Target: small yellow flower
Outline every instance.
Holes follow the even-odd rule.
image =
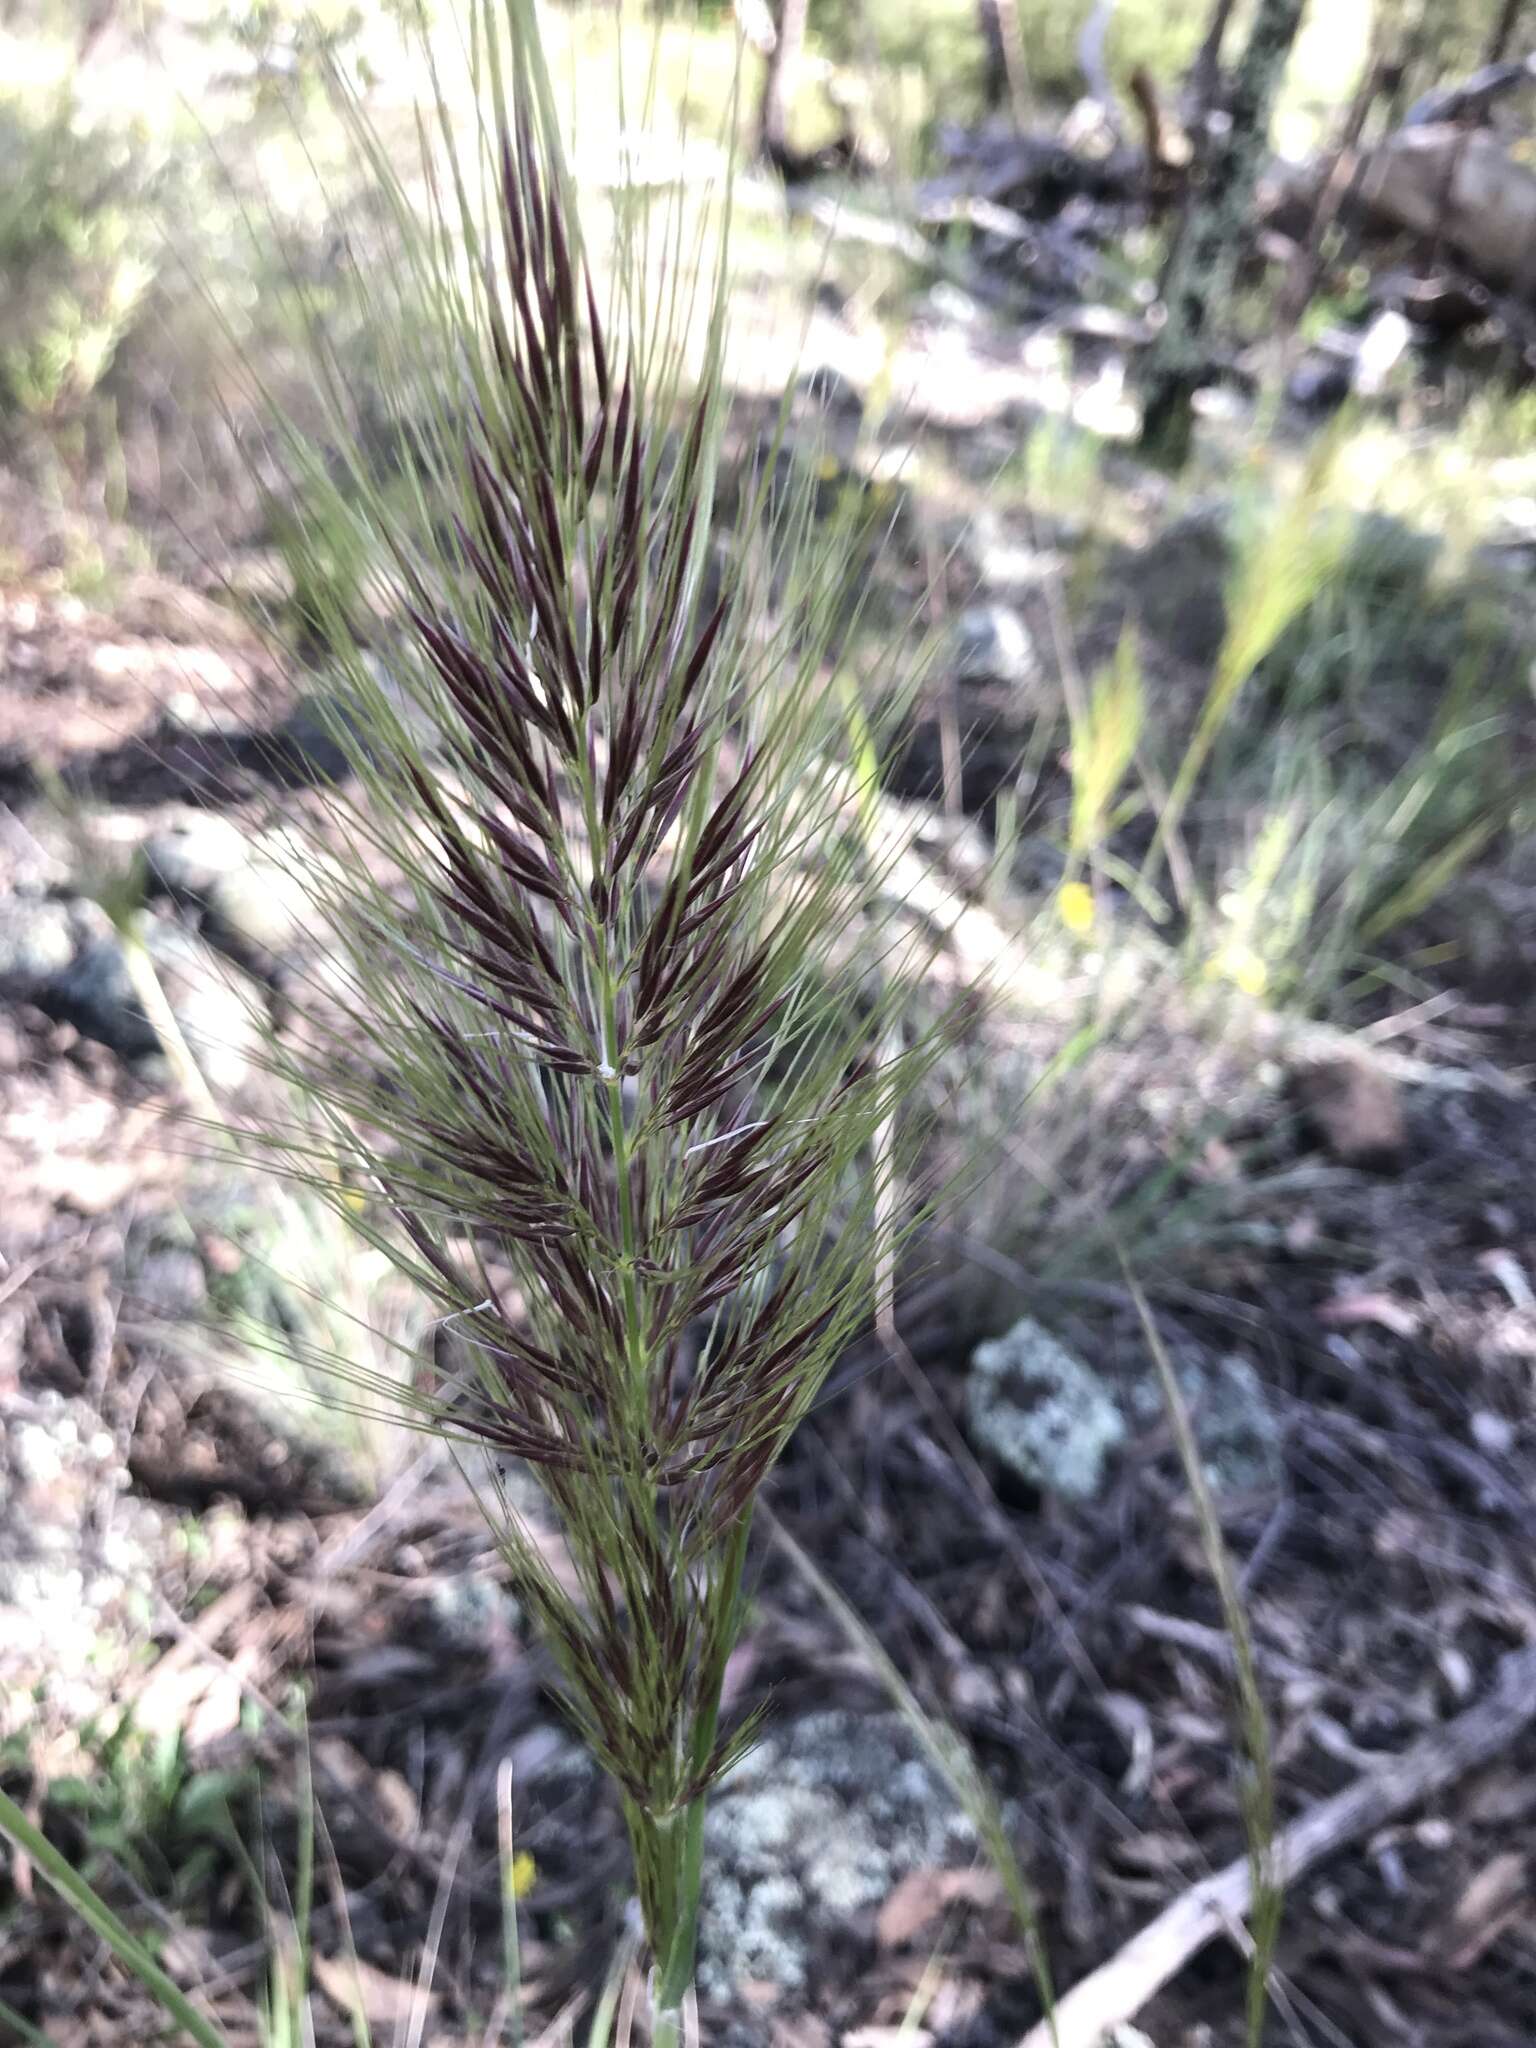
[[[817,464],[817,474],[822,481],[833,481],[841,474],[841,465],[836,457],[828,451],[820,457]]]
[[[1057,909],[1063,923],[1072,933],[1085,934],[1091,929],[1095,918],[1095,904],[1092,890],[1086,882],[1072,881],[1062,885],[1057,895]]]
[[[519,1851],[513,1857],[510,1874],[510,1887],[513,1898],[519,1901],[527,1898],[537,1882],[538,1874],[536,1862],[532,1854],[526,1851]]]
[[[1211,961],[1208,972],[1211,976],[1227,980],[1245,994],[1256,999],[1262,996],[1268,988],[1269,976],[1265,962],[1246,944],[1240,941],[1232,941],[1221,949]]]

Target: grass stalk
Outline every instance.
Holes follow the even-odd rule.
[[[1272,1737],[1258,1677],[1252,1634],[1221,1526],[1220,1516],[1184,1393],[1143,1292],[1122,1253],[1122,1270],[1158,1373],[1178,1452],[1195,1507],[1203,1551],[1216,1588],[1233,1651],[1241,1741],[1251,1774],[1243,1788],[1243,1809],[1252,1877],[1251,1950],[1245,1990],[1248,2048],[1260,2048],[1269,1997],[1269,1980],[1283,1919],[1284,1893],[1274,1856],[1277,1816]]]

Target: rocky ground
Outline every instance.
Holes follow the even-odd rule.
[[[924,1708],[971,1745],[1035,1890],[1057,1986],[1069,1986],[1245,1841],[1228,1638],[1146,1336],[1114,1250],[1123,1241],[1151,1292],[1233,1555],[1273,1731],[1279,1821],[1293,1820],[1480,1699],[1507,1651],[1536,1640],[1536,1105],[1530,1092],[1536,941],[1528,850],[1506,840],[1412,940],[1466,940],[1430,990],[1367,1005],[1353,1040],[1188,983],[1137,941],[1114,958],[1037,921],[1013,1047],[974,1113],[1009,1130],[1008,1163],[944,1240],[895,1347],[857,1348],[773,1481],[751,1622],[730,1674],[729,1711],[772,1703],[767,1735],[717,1801],[699,1980],[709,2038],[784,2048],[916,2040],[1005,2048],[1039,2010],[1021,1931],[956,1787],[794,1546],[831,1579]],[[615,1803],[560,1723],[550,1672],[447,1458],[386,1431],[348,1432],[302,1396],[305,1342],[354,1303],[411,1345],[432,1341],[423,1312],[356,1251],[312,1234],[243,1166],[199,1143],[121,931],[131,913],[188,1052],[221,1103],[256,1102],[262,1017],[278,1020],[305,923],[280,833],[335,772],[314,695],[216,596],[131,568],[99,600],[70,596],[26,506],[11,505],[16,573],[0,602],[0,1226],[0,1770],[124,1908],[160,1927],[167,1966],[203,1986],[235,2038],[250,2039],[311,1780],[325,1845],[312,1927],[320,2039],[353,2039],[341,1959],[354,1952],[376,2038],[409,2016],[414,1963],[430,1940],[436,1967],[417,2040],[479,2042],[501,1996],[497,1767],[510,1757],[529,2024],[581,2031],[631,1928]],[[1536,1739],[1528,1735],[1435,1798],[1352,1842],[1295,1888],[1275,1963],[1276,2040],[1512,2048],[1536,2034],[1536,1901],[1528,1887]],[[1159,702],[1184,717],[1221,639],[1227,558],[1217,518],[1165,516],[1152,478],[1125,494],[1148,518],[1106,546],[1068,520],[939,506],[933,530],[958,518],[950,684],[964,694],[959,813],[934,820],[953,865],[1031,729],[1060,710],[1051,590],[1087,565],[1082,658],[1112,647],[1128,611],[1149,638]],[[0,1995],[63,2045],[138,2037],[138,1995],[15,1859],[0,1921]],[[1139,2018],[1158,2048],[1242,2041],[1242,1942],[1222,1932]],[[1087,1007],[1118,1020],[1081,1087],[1031,1093]],[[914,728],[901,793],[943,805],[944,698]],[[1045,829],[1020,842],[1018,899],[1050,901],[1061,859]],[[1508,584],[1509,650],[1529,656],[1519,581]],[[983,470],[974,430],[933,430]],[[1418,611],[1411,659],[1433,645]]]

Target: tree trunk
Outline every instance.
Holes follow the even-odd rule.
[[[1298,245],[1296,260],[1278,298],[1276,313],[1283,362],[1289,359],[1300,322],[1315,293],[1323,270],[1325,247],[1334,224],[1356,194],[1360,172],[1343,176],[1345,163],[1361,164],[1360,143],[1373,108],[1383,95],[1386,67],[1373,41],[1346,119],[1323,165],[1310,222]]]
[[[781,166],[788,156],[788,106],[805,39],[809,0],[780,0],[775,10],[775,39],[768,57],[759,109],[757,138],[758,154]]]
[[[1162,283],[1163,325],[1143,364],[1143,449],[1171,466],[1181,466],[1188,454],[1193,424],[1193,399],[1208,372],[1207,332],[1213,316],[1229,300],[1259,170],[1265,155],[1274,103],[1299,27],[1306,0],[1259,0],[1246,46],[1231,83],[1228,129],[1209,143],[1201,178],[1192,190],[1188,210],[1175,232]]]
[[[1524,6],[1524,0],[1502,0],[1482,61],[1485,66],[1504,62],[1514,38]]]
[[[1198,127],[1210,109],[1219,72],[1221,50],[1235,0],[1213,0],[1213,6],[1205,37],[1189,74],[1190,95],[1192,102],[1192,120]]]
[[[1009,103],[1022,126],[1027,104],[1027,83],[1016,0],[977,0],[977,23],[986,51],[985,87],[986,103],[990,110]]]

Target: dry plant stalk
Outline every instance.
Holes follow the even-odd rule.
[[[871,1300],[905,1225],[915,1094],[951,1033],[911,1022],[912,948],[877,907],[900,848],[871,846],[849,757],[846,693],[827,682],[832,633],[848,630],[850,565],[868,538],[814,523],[810,489],[784,488],[777,446],[722,551],[713,541],[723,416],[724,267],[706,262],[702,307],[692,306],[680,212],[662,247],[621,231],[608,292],[589,269],[533,13],[523,0],[481,0],[466,48],[482,116],[471,146],[458,142],[435,68],[436,119],[423,124],[429,206],[420,216],[356,102],[353,119],[398,236],[396,260],[358,270],[398,429],[398,474],[381,485],[350,417],[346,363],[317,345],[330,455],[290,424],[287,453],[310,487],[330,490],[316,558],[344,521],[373,559],[383,659],[364,647],[339,603],[325,625],[337,676],[331,727],[353,774],[330,793],[315,867],[328,958],[272,1062],[303,1094],[304,1117],[263,1134],[274,1155],[426,1289],[469,1362],[450,1387],[350,1375],[337,1398],[397,1409],[454,1442],[564,1677],[571,1716],[622,1794],[654,1965],[652,2038],[675,2042],[693,1969],[705,1794],[752,1733],[719,1727],[723,1672],[738,1631],[753,1498]],[[511,1507],[496,1459],[526,1460],[557,1512],[580,1592],[558,1583]],[[685,366],[685,328],[702,310],[702,368]]]

